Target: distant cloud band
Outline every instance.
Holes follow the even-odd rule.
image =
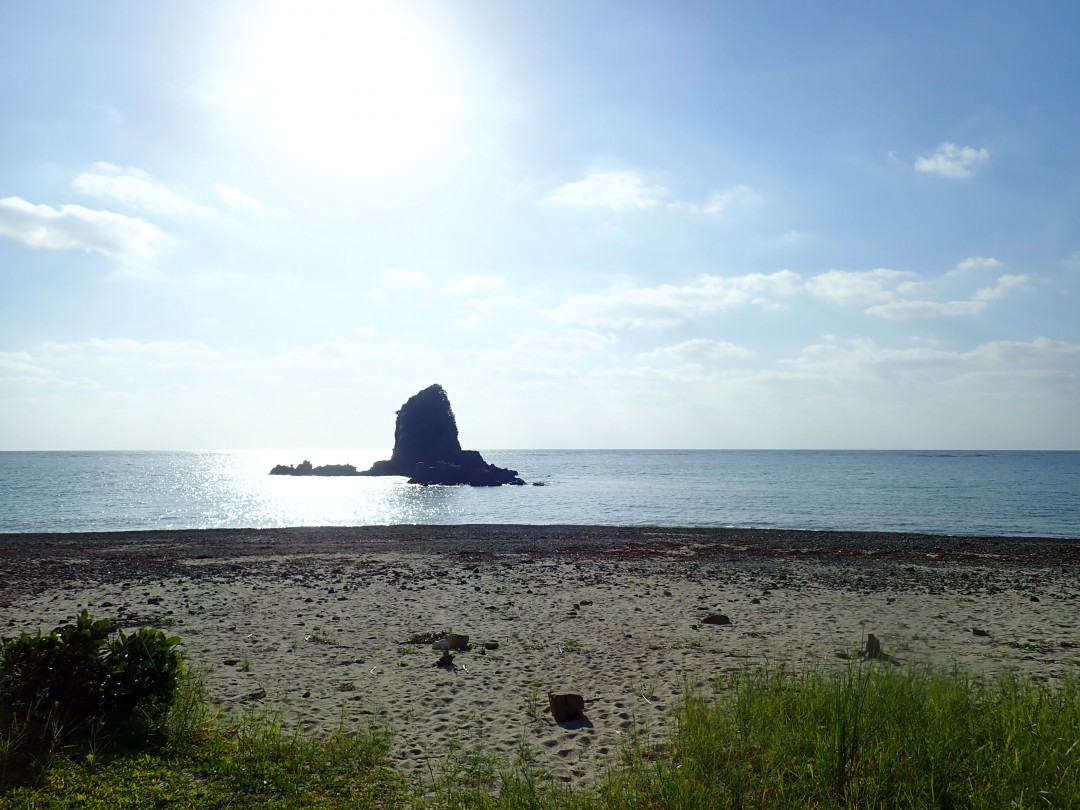
[[[1023,274],[1001,274],[993,286],[982,287],[964,297],[949,297],[945,300],[933,300],[930,296],[946,298],[949,286],[955,287],[957,270],[927,280],[912,272],[878,268],[866,271],[830,270],[806,279],[788,269],[769,274],[754,273],[741,276],[704,275],[682,284],[617,287],[606,293],[575,295],[545,314],[558,321],[610,327],[664,329],[737,307],[754,306],[767,311],[790,307],[795,296],[802,293],[834,305],[860,307],[866,315],[889,320],[968,316],[982,313],[991,302],[1004,298],[1010,291],[1028,286],[1031,277]],[[1002,262],[991,258],[975,257],[961,261],[957,267],[997,268]]]

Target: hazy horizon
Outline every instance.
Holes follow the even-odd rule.
[[[480,451],[484,453],[755,453],[845,453],[962,454],[1029,453],[1044,454],[1049,453],[1076,454],[1080,450],[1045,448],[940,448],[904,447],[895,448],[877,447],[802,447],[792,448],[770,447],[582,447],[570,448],[540,447],[525,448],[468,446],[463,449]],[[356,460],[340,457],[344,453],[361,453],[373,459],[388,457],[393,447],[365,448],[329,447],[271,448],[260,447],[204,448],[97,448],[93,447],[48,449],[20,448],[2,449],[0,453],[104,453],[167,454],[171,453],[214,454],[247,454],[282,455],[281,460],[274,456],[274,460],[294,464],[304,460],[310,460],[317,464],[326,463],[331,456],[343,463],[352,463]]]
[[[174,6],[107,1],[48,12],[24,3],[0,7],[0,65],[11,78],[0,98],[0,450],[63,451],[388,447],[396,410],[413,394],[436,381],[445,387],[469,449],[1080,450],[1080,326],[1075,295],[1080,272],[1080,106],[1077,101],[1079,5],[991,2],[956,8],[922,0],[899,7],[716,2],[547,3],[198,0]]]

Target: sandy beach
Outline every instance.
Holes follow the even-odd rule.
[[[1080,665],[1080,541],[1021,538],[964,538],[895,534],[566,526],[399,526],[391,527],[68,534],[0,534],[0,635],[48,630],[85,608],[128,629],[149,624],[181,636],[190,667],[205,671],[211,697],[227,709],[281,709],[286,725],[314,731],[373,720],[394,730],[393,764],[405,773],[437,773],[451,750],[482,747],[512,760],[525,749],[558,780],[577,784],[595,774],[630,739],[659,739],[667,732],[673,703],[687,684],[704,686],[738,668],[760,665],[832,668],[857,661],[871,632],[894,662],[872,665],[955,667],[983,676],[1011,669],[1042,679],[1057,680]],[[585,717],[558,725],[546,711],[548,691],[581,693],[585,699]],[[426,635],[449,632],[468,635],[470,649],[455,652],[452,666],[442,666]],[[708,614],[724,614],[731,624],[704,624]]]

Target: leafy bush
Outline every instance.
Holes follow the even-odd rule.
[[[24,745],[38,746],[118,728],[143,729],[162,717],[175,695],[183,670],[183,656],[176,646],[181,639],[166,636],[159,630],[144,627],[130,636],[119,630],[115,638],[109,638],[113,623],[110,619],[93,620],[85,609],[74,624],[61,625],[46,635],[22,633],[17,639],[5,640],[0,650],[0,734]]]

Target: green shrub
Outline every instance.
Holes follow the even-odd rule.
[[[143,628],[130,636],[121,631],[110,639],[113,622],[108,619],[93,620],[84,610],[73,624],[62,625],[45,635],[24,633],[0,646],[0,732],[7,740],[17,740],[22,745],[51,747],[56,743],[100,732],[121,729],[144,730],[162,717],[174,697],[183,669],[183,656],[176,647],[180,638],[169,638],[157,629]]]

